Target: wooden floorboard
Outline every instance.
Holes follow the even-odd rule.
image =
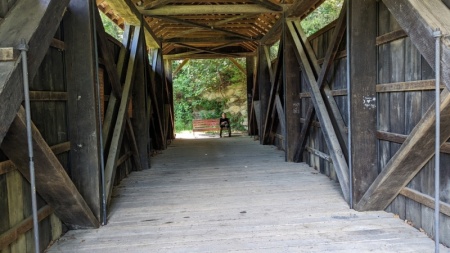
[[[391,214],[384,212],[358,212],[349,209],[343,198],[338,184],[304,164],[284,163],[284,153],[271,146],[260,145],[250,137],[232,137],[228,138],[194,139],[177,139],[162,153],[152,159],[152,169],[131,173],[113,192],[108,224],[98,229],[69,231],[47,251],[50,252],[269,252],[434,252],[434,242],[425,235]],[[448,248],[441,247],[441,252],[449,252]]]

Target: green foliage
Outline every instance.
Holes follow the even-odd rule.
[[[309,36],[313,34],[333,21],[338,18],[341,9],[343,4],[343,0],[327,0],[323,3],[315,10],[304,19],[303,19],[301,23],[302,27],[305,31],[305,33]]]
[[[209,60],[191,60],[176,75],[173,80],[175,120],[176,131],[188,130],[192,129],[192,120],[195,118],[207,119],[216,118],[220,118],[221,113],[228,110],[228,103],[230,99],[229,90],[232,89],[235,91],[243,88],[245,92],[246,80],[246,76],[228,59],[211,59]],[[242,122],[243,115],[229,115],[229,118],[237,124],[232,126],[239,129],[239,122]],[[175,69],[180,65],[182,61],[173,61],[173,69]],[[246,100],[246,94],[244,91],[243,97],[234,101],[238,103]],[[245,59],[237,59],[241,66],[245,66]]]
[[[101,19],[106,32],[119,41],[122,41],[123,35],[123,30],[118,26],[104,14],[101,11],[100,13]]]

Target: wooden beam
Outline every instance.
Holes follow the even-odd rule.
[[[344,198],[348,203],[350,199],[348,167],[344,154],[331,121],[331,119],[325,106],[325,102],[322,96],[314,75],[312,67],[309,63],[308,57],[306,52],[304,46],[300,44],[297,33],[292,22],[287,22],[291,34],[294,39],[298,52],[302,62],[303,72],[309,81],[309,86],[312,97],[312,101],[316,110],[316,113],[322,126],[322,131],[327,145],[330,151],[334,166],[341,188]],[[297,29],[301,29],[301,27],[297,27]]]
[[[402,29],[400,29],[377,37],[376,40],[376,44],[377,46],[391,42],[399,39],[404,38],[408,36],[404,30]]]
[[[144,9],[147,10],[159,8],[168,4],[174,1],[172,0],[156,0],[151,3],[144,6]]]
[[[376,134],[376,136],[378,139],[388,141],[402,144],[403,143],[404,143],[408,136],[408,135],[399,134],[395,133],[391,133],[383,131],[377,131]],[[441,152],[445,153],[450,154],[450,144],[449,142],[445,142],[441,147]]]
[[[54,0],[42,2],[35,0],[22,0],[17,2],[8,14],[10,18],[4,19],[0,27],[0,47],[15,47],[20,40],[24,39],[29,46],[28,57],[28,72],[29,80],[33,80],[41,63],[45,56],[49,46],[62,18],[64,12],[69,2],[68,0]],[[2,104],[0,107],[0,144],[8,130],[9,126],[14,119],[23,99],[22,74],[21,57],[14,61],[6,62],[0,62],[0,100]],[[28,8],[31,6],[39,6],[39,8]]]
[[[325,0],[298,0],[294,2],[294,3],[286,12],[286,17],[299,17],[303,18],[322,3]]]
[[[189,59],[184,59],[182,62],[173,73],[173,75],[177,75],[177,74],[183,67],[184,66],[191,60]]]
[[[25,233],[33,228],[33,218],[34,217],[30,216],[25,219],[8,230],[0,235],[0,250],[4,249],[9,245],[17,240],[20,236],[25,234]],[[53,212],[52,208],[48,205],[46,205],[38,210],[37,217],[38,215],[38,220],[39,222],[50,216]]]
[[[66,92],[43,91],[30,91],[30,100],[33,101],[67,101],[68,99],[68,93]]]
[[[430,90],[434,90],[435,88],[435,80],[417,80],[419,81],[401,82],[393,83],[381,84],[377,84],[376,87],[376,91],[377,93],[388,92],[400,92],[417,91]],[[446,86],[441,85],[441,89],[442,89]]]
[[[434,198],[415,190],[406,187],[401,190],[399,194],[400,194],[419,203],[428,207],[434,210],[435,206],[435,200]],[[440,208],[439,212],[445,215],[450,216],[450,204],[440,201]]]
[[[98,107],[99,96],[97,89],[98,62],[96,60],[96,45],[94,39],[94,29],[91,24],[94,20],[93,13],[94,9],[91,0],[80,0],[78,1],[71,1],[68,8],[68,12],[64,20],[64,36],[66,45],[65,58],[68,101],[69,138],[70,138],[72,152],[70,154],[71,177],[78,190],[83,197],[98,220],[101,220],[101,168],[101,145],[100,140],[101,130],[98,125],[100,118]]]
[[[141,26],[141,14],[134,3],[130,0],[108,0],[108,5],[114,9],[117,14],[124,19],[127,24],[135,26]],[[148,25],[144,25],[145,31],[146,43],[149,48],[159,48],[160,46],[158,39],[151,29]]]
[[[283,7],[272,2],[268,0],[250,0],[250,2],[252,2],[256,4],[258,4],[268,9],[275,11],[283,11]]]
[[[407,138],[395,155],[390,159],[388,163],[364,195],[356,207],[360,210],[384,210],[400,192],[422,168],[434,154],[434,143],[435,121],[434,104],[425,114]],[[441,94],[441,123],[444,127],[450,124],[450,93],[447,88]],[[441,145],[450,137],[450,128],[441,128]]]
[[[323,89],[328,107],[331,109],[333,118],[331,118],[333,126],[337,128],[340,134],[337,138],[342,148],[342,151],[345,157],[348,158],[347,137],[346,139],[345,125],[341,114],[333,97],[330,89],[325,79],[333,63],[346,30],[346,8],[343,8],[337,21],[335,30],[332,37],[330,45],[327,50],[321,70],[317,60],[317,59],[305,33],[304,33],[298,20],[290,21],[289,26],[292,26],[291,31],[294,31],[293,23],[300,37],[294,37],[295,35],[291,33],[293,37],[294,43],[300,46],[300,39],[301,39],[311,61],[313,69],[318,76],[317,83],[319,85],[319,89]],[[310,129],[312,119],[315,114],[314,109],[315,105],[310,105],[307,111],[305,124],[302,127],[300,134],[300,141],[295,152],[294,161],[299,162],[303,155],[303,152],[306,145],[307,135]],[[344,1],[344,7],[346,2]]]
[[[266,121],[266,117],[268,109],[271,84],[270,80],[271,80],[271,65],[270,61],[268,61],[267,55],[264,49],[265,46],[259,46],[258,51],[258,70],[257,89],[259,92],[258,96],[259,100],[258,106],[254,108],[259,110],[254,112],[260,112],[255,115],[259,115],[259,118],[257,119],[260,144],[264,144],[263,134],[264,136],[264,125]]]
[[[134,78],[136,63],[137,52],[140,39],[140,35],[141,27],[135,27],[131,48],[130,59],[128,65],[126,78],[121,99],[116,123],[114,128],[113,137],[107,158],[105,169],[105,187],[107,202],[110,202],[115,176],[117,159],[119,158],[119,154],[121,149],[123,136],[125,127],[126,117],[132,87],[134,82]]]
[[[348,56],[350,61],[350,84],[348,98],[350,101],[349,127],[351,130],[350,136],[351,140],[351,163],[353,174],[353,204],[356,204],[362,197],[377,176],[378,172],[377,163],[377,141],[375,136],[377,124],[377,108],[375,86],[377,82],[377,49],[374,44],[377,33],[377,0],[371,0],[367,1],[352,1],[350,10],[352,23],[348,30],[351,31],[351,52]],[[360,56],[364,53],[364,57]]]
[[[247,74],[246,71],[237,60],[231,57],[227,58],[244,74]]]
[[[282,133],[286,133],[286,125],[285,114],[282,103],[281,102],[279,95],[276,95],[275,98],[275,106],[277,113],[279,121],[281,128]]]
[[[241,4],[234,4],[230,5],[224,4],[226,5],[181,5],[165,6],[155,9],[150,10],[140,9],[141,14],[148,16],[168,16],[191,15],[220,14],[251,14],[274,13],[280,13],[283,11],[274,11],[266,8],[262,6],[255,5]],[[291,6],[289,5],[280,5],[284,8]]]
[[[50,46],[57,49],[61,51],[64,51],[65,49],[65,45],[64,41],[62,41],[58,39],[53,38],[51,43]]]
[[[223,33],[250,41],[252,41],[256,39],[241,34],[216,27],[202,24],[182,19],[169,16],[155,15],[154,18],[156,18],[186,25],[200,28],[213,31],[218,31]]]
[[[0,61],[13,61],[17,59],[20,53],[20,51],[12,47],[4,47],[0,48]]]
[[[192,49],[198,51],[209,53],[211,54],[224,56],[229,57],[239,57],[238,55],[227,53],[223,53],[210,50],[206,49],[204,49],[188,45],[187,44],[177,43],[176,45],[187,48]]]
[[[338,96],[347,96],[347,90],[345,89],[341,89],[337,90],[331,90],[331,94],[333,97]],[[308,92],[302,92],[304,93],[300,93],[299,96],[300,99],[306,98],[310,98],[311,96],[312,95]]]
[[[32,127],[34,158],[35,169],[36,189],[40,196],[54,209],[57,216],[70,228],[95,228],[99,226],[98,221],[79,192],[61,164],[41,135],[39,131],[33,123]],[[18,113],[1,145],[1,149],[5,154],[14,164],[21,173],[28,181],[30,180],[28,156],[25,111],[22,106]]]
[[[450,33],[450,11],[441,0],[430,0],[426,1],[416,0],[403,0],[391,1],[383,0],[384,3],[403,29],[408,35],[412,42],[431,67],[434,68],[435,62],[435,39],[432,35],[436,28],[440,28],[443,35],[449,35]],[[442,67],[442,82],[450,89],[450,36],[444,36],[442,39],[442,57],[441,61]]]

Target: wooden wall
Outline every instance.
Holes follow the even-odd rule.
[[[30,92],[32,119],[46,141],[53,149],[58,159],[69,174],[71,169],[68,165],[68,150],[71,146],[68,142],[68,127],[66,81],[64,65],[64,48],[61,39],[61,33],[59,30],[38,71],[36,77],[30,83]],[[29,183],[1,151],[0,154],[0,189],[0,252],[4,253],[15,252],[34,252],[34,243],[31,202],[31,188]],[[59,238],[64,229],[63,225],[43,199],[38,194],[37,199],[38,211],[43,217],[39,224],[40,251],[44,250],[51,241]],[[18,233],[12,244],[3,247],[7,235]]]
[[[402,143],[419,121],[427,110],[434,104],[434,72],[385,6],[382,1],[378,1],[378,37],[375,43],[378,50],[378,62],[366,64],[377,64],[377,141],[372,144],[377,146],[378,173],[382,171],[387,163],[400,147]],[[393,213],[413,226],[419,229],[423,229],[430,237],[434,237],[434,158],[432,158],[419,173],[390,205],[386,210]],[[337,180],[320,127],[320,123],[316,119],[311,130],[307,144],[308,153],[304,153],[303,160],[320,172],[329,176],[333,179]],[[450,245],[450,220],[449,216],[450,204],[450,151],[446,148],[441,149],[440,191],[442,209],[440,218],[441,224],[440,241],[446,245]],[[334,64],[334,70],[328,77],[328,81],[335,94],[335,99],[345,122],[348,127],[348,107],[347,98],[345,42],[341,46],[342,50],[338,59]],[[333,23],[308,38],[319,60],[324,57],[333,29]],[[302,77],[301,84],[302,117],[305,117],[310,100],[306,81]]]
[[[304,161],[317,170],[335,180],[337,179],[325,140],[317,118],[315,116],[307,143],[306,150],[303,154],[303,161]],[[331,70],[328,75],[327,79],[335,99],[346,126],[348,125],[348,109],[346,89],[347,84],[346,75],[346,66],[345,43],[344,41],[340,47],[338,54]],[[307,38],[316,54],[318,60],[321,65],[324,56],[325,58],[326,51],[331,41],[331,37],[334,30],[335,23],[334,22]],[[301,90],[300,97],[302,102],[301,109],[301,122],[304,122],[304,117],[306,116],[307,110],[311,102],[308,85],[308,84],[303,76],[300,81],[301,83]]]
[[[434,72],[415,47],[404,33],[395,19],[383,3],[379,1],[378,26],[378,82],[377,88],[378,98],[378,130],[383,132],[378,134],[380,138],[378,142],[378,168],[380,172],[400,146],[399,141],[392,138],[393,134],[408,135],[425,113],[434,103]],[[434,237],[434,222],[433,209],[404,196],[399,195],[386,210],[399,215],[401,219],[409,221],[414,227],[424,229],[427,234]],[[418,175],[409,183],[408,188],[424,194],[432,198],[434,194],[434,157],[422,169]],[[448,152],[441,152],[441,162],[440,179],[441,189],[441,201],[450,205],[450,156]],[[441,214],[441,241],[450,246],[450,220],[447,215]],[[421,83],[424,87],[418,90],[411,87]],[[396,89],[390,89],[394,83],[398,83]]]

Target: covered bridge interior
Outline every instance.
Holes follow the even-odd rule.
[[[450,114],[450,4],[448,0],[390,0],[344,1],[339,18],[313,35],[307,37],[299,22],[320,5],[324,0],[71,0],[0,0],[0,252],[32,252],[37,245],[42,252],[65,231],[99,227],[107,224],[113,188],[132,172],[151,169],[155,165],[150,154],[168,148],[175,141],[172,74],[172,60],[219,58],[246,58],[248,113],[248,135],[253,136],[263,145],[272,145],[283,151],[285,163],[305,163],[339,183],[341,196],[350,208],[359,211],[385,210],[394,213],[445,246],[450,246]],[[27,135],[26,97],[24,93],[25,75],[29,80],[35,176],[30,174]],[[440,85],[440,137],[438,141],[440,166],[435,166],[435,82]],[[105,33],[99,12],[103,12],[124,30],[123,41],[118,41]],[[39,246],[33,236],[32,179],[36,184]],[[269,47],[279,40],[280,44],[277,59],[270,61]]]

